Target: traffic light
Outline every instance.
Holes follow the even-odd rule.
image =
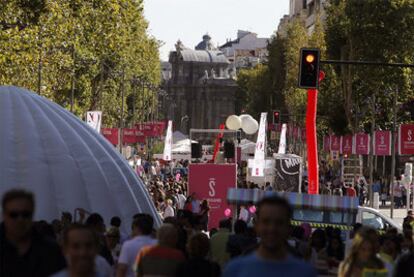
[[[275,124],[279,124],[280,122],[280,111],[276,110],[274,111],[273,112],[273,123]]]
[[[300,57],[299,80],[299,88],[318,88],[319,84],[319,71],[320,53],[319,49],[312,49],[302,48],[300,51]]]

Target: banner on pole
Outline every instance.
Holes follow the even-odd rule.
[[[193,195],[198,201],[207,200],[209,204],[210,210],[208,229],[217,228],[219,224],[219,221],[225,217],[224,210],[231,208],[227,203],[226,199],[227,197],[227,190],[230,188],[235,188],[237,181],[237,173],[235,164],[189,164],[189,175],[188,182],[189,195]]]
[[[339,136],[331,135],[330,138],[330,150],[333,151],[340,151],[340,138]]]
[[[282,126],[280,139],[278,151],[278,154],[285,154],[286,152],[286,138],[287,124],[283,124]]]
[[[325,152],[329,152],[330,150],[330,137],[331,136],[327,135],[325,137],[324,135],[323,144],[323,149]]]
[[[370,137],[368,134],[362,133],[359,133],[355,134],[355,141],[353,154],[364,155],[368,155],[370,152]]]
[[[93,129],[99,133],[101,132],[102,114],[102,112],[100,111],[88,111],[86,114],[86,123]]]
[[[163,156],[163,160],[167,161],[171,161],[172,157],[172,121],[170,120],[169,119],[168,124],[167,132],[166,134],[164,148]]]
[[[401,155],[414,155],[414,124],[403,124],[399,126],[398,133],[398,153]]]
[[[381,156],[390,156],[391,154],[391,132],[389,131],[375,131],[374,136],[374,155]]]
[[[256,146],[254,157],[255,163],[254,161],[255,166],[253,168],[252,172],[252,176],[256,177],[260,177],[264,176],[265,160],[266,135],[266,129],[267,113],[266,112],[262,113],[261,112],[261,116]]]
[[[340,144],[341,142],[341,148],[340,153],[342,154],[346,154],[351,155],[353,151],[353,146],[354,142],[353,135],[345,135],[347,136],[342,136],[341,139]]]

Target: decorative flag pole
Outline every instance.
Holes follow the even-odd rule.
[[[319,194],[318,166],[318,153],[317,146],[316,123],[317,105],[317,101],[318,89],[308,89],[307,93],[308,95],[307,100],[306,123],[306,138],[307,144],[308,166],[308,194]],[[324,79],[325,75],[324,71],[319,71],[319,83]]]

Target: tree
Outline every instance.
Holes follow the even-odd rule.
[[[327,30],[328,52],[329,57],[335,59],[364,60],[382,62],[400,62],[413,63],[414,37],[414,2],[402,0],[379,1],[371,0],[362,1],[354,0],[338,0],[331,3],[327,10]],[[343,66],[334,68],[342,83],[342,91],[344,102],[344,110],[349,124],[356,113],[359,124],[354,125],[354,130],[369,126],[373,115],[381,127],[388,127],[391,117],[392,97],[390,92],[398,87],[400,92],[399,100],[405,102],[413,98],[411,70],[407,69],[383,67],[368,67]],[[376,97],[376,109],[372,110],[368,101],[374,93]]]
[[[126,125],[142,120],[150,114],[154,114],[156,105],[156,87],[160,81],[159,66],[158,41],[147,34],[148,24],[143,15],[143,0],[16,0],[5,2],[0,8],[0,83],[21,86],[38,92],[66,108],[70,107],[72,84],[75,89],[74,113],[82,118],[87,110],[98,109],[103,111],[105,126],[118,125],[120,120],[121,90],[124,90],[124,100],[133,99],[125,103],[124,116]],[[151,85],[140,86],[139,94],[137,87],[138,81]],[[127,113],[133,110],[138,111],[134,114]],[[134,110],[127,105],[135,106]]]

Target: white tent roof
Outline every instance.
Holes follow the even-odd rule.
[[[76,208],[83,208],[88,211],[100,213],[107,223],[111,217],[116,215],[122,217],[124,230],[129,230],[133,214],[141,212],[152,214],[158,226],[160,221],[153,204],[143,183],[138,177],[125,160],[107,140],[73,115],[58,105],[46,99],[24,89],[14,87],[0,86],[0,197],[9,189],[20,187],[34,192],[36,197],[36,206],[35,219],[51,220],[60,217],[61,212],[68,211],[73,213]]]
[[[183,139],[173,144],[172,148],[172,152],[175,153],[191,153],[191,143],[196,141],[192,141],[189,139]]]
[[[173,139],[173,142],[177,142],[188,138],[189,137],[185,135],[179,131],[175,131],[175,133],[174,131],[172,135]]]

